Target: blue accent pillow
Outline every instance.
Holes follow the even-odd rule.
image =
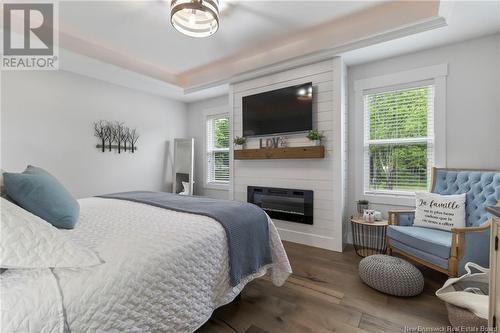
[[[11,199],[20,206],[31,213],[40,217],[58,228],[73,229],[78,220],[80,207],[78,203],[59,181],[48,172],[40,168],[29,165],[23,173],[3,173],[5,191]]]

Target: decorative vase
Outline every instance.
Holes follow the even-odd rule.
[[[238,150],[242,150],[246,149],[246,143],[240,145],[238,144],[235,145],[237,149]]]
[[[321,144],[321,140],[312,140],[313,146],[320,146]]]

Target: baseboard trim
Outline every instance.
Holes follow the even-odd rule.
[[[343,252],[342,240],[331,237],[320,235],[301,232],[288,229],[281,228],[277,228],[278,231],[282,240],[288,241],[301,244],[325,249],[338,252]]]

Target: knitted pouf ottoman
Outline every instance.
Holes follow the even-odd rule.
[[[424,283],[424,279],[422,273],[414,266],[408,262],[400,258],[383,255],[372,255],[361,260],[359,264],[359,274],[364,283],[377,290],[384,293],[396,296],[414,296],[419,294],[423,291]]]

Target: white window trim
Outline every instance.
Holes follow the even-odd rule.
[[[434,85],[434,92],[435,96],[434,107],[434,162],[436,167],[446,167],[446,77],[448,73],[448,64],[441,64],[375,77],[354,81],[355,105],[354,115],[355,121],[355,132],[362,134],[355,137],[354,161],[355,165],[355,191],[356,199],[364,199],[376,204],[399,206],[415,206],[415,195],[411,193],[405,192],[398,193],[392,191],[389,193],[365,191],[364,186],[365,177],[363,168],[364,162],[364,92],[371,90],[384,90],[392,86],[401,86],[421,81],[432,80]]]
[[[229,182],[209,182],[207,177],[208,173],[207,150],[207,121],[210,119],[222,117],[227,117],[229,120],[229,124],[230,142],[231,144],[231,134],[232,128],[232,124],[229,111],[227,108],[211,108],[203,111],[204,118],[204,122],[203,126],[204,130],[203,141],[203,173],[204,187],[205,189],[222,190],[229,190],[231,183],[231,166],[229,172]],[[230,143],[229,147],[230,157],[230,166],[231,164],[231,145]]]
[[[433,86],[434,90],[434,80],[426,80],[424,81],[418,81],[407,84],[393,85],[377,89],[367,89],[363,90],[364,125],[363,132],[364,138],[363,145],[364,149],[363,164],[366,168],[366,159],[369,158],[368,149],[369,145],[400,144],[404,143],[408,144],[417,143],[428,143],[430,139],[431,141],[433,157],[428,161],[427,165],[428,169],[432,168],[435,155],[435,140],[433,132],[425,137],[416,137],[408,138],[390,139],[370,140],[367,138],[369,135],[369,131],[366,125],[366,118],[369,117],[368,110],[366,109],[365,100],[366,95],[382,93],[406,89],[410,89],[425,86]],[[372,195],[390,195],[404,197],[414,197],[414,191],[403,191],[376,189],[369,189],[367,185],[369,181],[369,176],[364,168],[363,194]],[[432,111],[431,119],[434,118],[434,108]],[[434,130],[434,121],[432,120],[432,130]],[[430,182],[430,172],[428,175],[428,182]],[[429,116],[427,116],[427,121],[429,120]]]

